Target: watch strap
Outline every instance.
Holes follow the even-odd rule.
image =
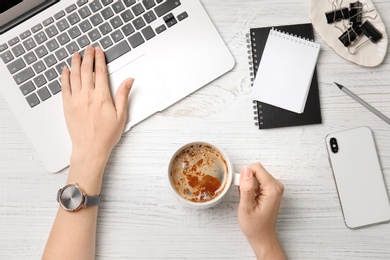
[[[93,196],[85,195],[84,201],[84,205],[85,207],[92,206],[97,206],[100,202],[100,195],[98,196]]]

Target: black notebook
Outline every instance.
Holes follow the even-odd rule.
[[[281,127],[316,124],[322,123],[317,76],[316,68],[313,75],[304,111],[300,114],[293,112],[258,101],[254,101],[255,106],[254,107],[256,116],[255,119],[259,129],[265,129]],[[286,33],[299,36],[303,38],[314,40],[314,35],[312,25],[309,23],[305,24],[292,25],[258,28],[254,28],[250,29],[249,40],[250,45],[247,46],[250,48],[252,63],[253,67],[251,68],[253,72],[251,76],[255,77],[258,69],[267,40],[269,32],[273,28]]]

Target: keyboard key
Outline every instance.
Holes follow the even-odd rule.
[[[88,35],[92,42],[94,42],[100,38],[101,36],[101,35],[97,29],[94,29],[88,33]]]
[[[124,5],[120,2],[118,2],[120,1],[116,2],[112,5],[113,11],[114,9],[114,12],[118,14],[119,13],[125,9]]]
[[[114,14],[111,8],[109,7],[105,8],[105,9],[101,11],[101,14],[105,20],[107,20],[113,16]]]
[[[123,0],[123,1],[127,7],[128,7],[136,3],[136,0]]]
[[[37,74],[38,74],[45,70],[46,68],[43,62],[41,61],[39,61],[33,65],[34,70],[36,73]]]
[[[94,12],[95,12],[101,9],[102,7],[102,6],[98,0],[97,0],[93,1],[93,2],[89,4],[89,6],[93,13]]]
[[[113,2],[113,0],[103,0],[101,1],[105,7],[106,6],[109,4]]]
[[[65,10],[68,14],[75,10],[77,8],[75,4],[71,4],[73,5],[68,6]]]
[[[87,3],[89,1],[87,0],[78,0],[77,3],[78,6],[80,7]]]
[[[26,97],[26,99],[31,108],[32,108],[39,104],[40,102],[38,98],[35,93],[32,94]]]
[[[121,16],[125,23],[133,19],[134,17],[134,16],[131,12],[130,10],[126,10],[125,12],[121,13]]]
[[[68,20],[71,25],[73,25],[79,22],[80,20],[80,18],[77,13],[73,13],[67,17]]]
[[[1,54],[1,57],[4,63],[6,64],[12,60],[14,59],[14,57],[10,51],[9,50]]]
[[[12,46],[19,42],[19,38],[17,37],[15,37],[10,40],[8,42],[9,45]]]
[[[46,34],[45,36],[44,32],[40,32],[38,33],[34,36],[34,38],[35,40],[38,45],[39,45],[46,41],[47,39]]]
[[[98,12],[97,14],[93,15],[90,19],[93,25],[96,26],[103,22],[103,20],[100,14]]]
[[[31,32],[28,30],[26,31],[21,34],[19,35],[21,36],[19,36],[21,40],[23,40],[30,36],[31,36]]]
[[[28,81],[28,82],[19,87],[24,96],[30,93],[35,90],[35,88],[32,82],[30,81]]]
[[[109,47],[113,44],[111,39],[109,39],[111,38],[107,36],[103,38],[100,42],[100,43],[102,47],[103,48],[105,49]]]
[[[66,60],[69,66],[69,69],[72,65],[72,57],[71,57]]]
[[[135,16],[139,16],[141,14],[145,12],[145,10],[143,6],[139,3],[137,4],[131,8]]]
[[[165,24],[162,25],[156,28],[156,33],[159,34],[167,29],[167,26],[166,28]]]
[[[83,33],[87,32],[88,31],[92,28],[92,26],[88,20],[84,20],[86,21],[81,22],[79,25]]]
[[[51,97],[51,95],[46,87],[42,87],[44,88],[39,89],[37,92],[38,95],[42,102],[43,101],[44,101]]]
[[[57,37],[57,38],[59,45],[63,46],[64,45],[70,41],[70,40],[69,36],[65,33],[62,33],[62,34]]]
[[[49,27],[45,30],[45,31],[48,37],[51,38],[58,34],[58,31],[54,25],[53,25]]]
[[[25,51],[22,46],[23,45],[19,44],[14,47],[12,49],[13,54],[17,57],[25,53]]]
[[[123,26],[123,23],[119,16],[117,16],[110,20],[110,23],[113,28],[114,29],[115,29],[121,26],[122,24]]]
[[[62,62],[58,64],[57,63],[56,67],[55,67],[59,75],[61,75],[64,67],[66,66],[65,62]]]
[[[69,24],[66,19],[64,19],[60,20],[60,21],[56,23],[57,27],[59,30],[61,32],[69,28]]]
[[[51,82],[48,86],[48,87],[50,90],[53,96],[54,95],[58,93],[61,92],[61,86],[56,79],[55,81]]]
[[[167,0],[161,4],[154,9],[158,17],[160,17],[171,11],[177,7],[181,5],[180,0]]]
[[[72,42],[66,46],[66,48],[69,54],[72,55],[77,51],[79,50],[79,49],[78,45],[74,42]]]
[[[143,43],[144,43],[144,39],[143,38],[139,32],[137,32],[137,33],[129,37],[128,40],[129,41],[131,46],[133,49],[137,47]]]
[[[56,63],[57,61],[54,56],[55,55],[51,54],[45,58],[44,57],[44,61],[47,67],[50,67]]]
[[[107,64],[118,58],[131,50],[131,49],[127,43],[126,41],[123,41],[113,47],[105,51],[106,60]]]
[[[0,52],[2,52],[8,48],[8,46],[5,42],[4,44],[0,44]]]
[[[34,53],[32,52],[27,53],[25,56],[24,54],[24,58],[28,65],[31,64],[37,60],[37,59]]]
[[[17,74],[13,76],[14,79],[17,84],[19,85],[23,83],[34,76],[35,75],[33,71],[30,67],[27,68],[21,71]]]
[[[153,30],[149,25],[147,28],[146,26],[146,28],[142,30],[142,33],[145,39],[148,40],[152,38],[156,35]]]
[[[143,16],[147,23],[149,23],[153,22],[157,18],[153,11],[150,11],[145,14]]]
[[[42,75],[41,75],[37,76],[37,77],[33,79],[33,81],[36,87],[38,88],[42,86],[47,83],[47,82],[44,76]]]
[[[111,37],[114,41],[116,43],[123,39],[124,37],[120,30],[118,30],[114,32],[111,35]]]
[[[54,21],[55,20],[51,17],[48,18],[41,23],[45,26],[45,27],[53,23]]]
[[[138,17],[140,18],[135,19],[133,22],[134,27],[138,30],[142,28],[146,25],[142,17]]]
[[[27,51],[28,51],[36,47],[36,44],[34,40],[32,39],[34,38],[31,38],[27,39],[27,40],[23,42],[23,45]]]
[[[44,73],[48,81],[50,81],[57,77],[58,75],[54,68],[52,68],[50,69]]]
[[[39,24],[35,25],[35,26],[31,28],[32,33],[36,33],[37,32],[43,28],[41,24]]]
[[[57,21],[58,20],[63,17],[65,16],[65,12],[63,11],[61,11],[57,13],[54,15],[54,17]]]
[[[156,5],[155,1],[153,0],[143,0],[142,2],[146,9],[148,10]]]
[[[89,10],[88,6],[85,6],[78,11],[78,12],[81,18],[82,19],[83,19],[91,15],[91,11]]]
[[[55,52],[55,56],[56,56],[58,61],[60,61],[64,59],[68,56],[67,51],[66,53],[65,48],[63,48],[59,49],[59,50]]]
[[[112,30],[108,22],[105,23],[99,26],[99,29],[103,36],[104,35],[105,35],[112,31]]]
[[[131,34],[135,32],[135,30],[131,24],[126,24],[126,25],[121,28],[121,29],[125,36],[129,36]]]
[[[58,48],[59,46],[56,40],[57,39],[53,39],[49,41],[49,43],[48,41],[46,45],[50,53],[51,52],[52,52]]]
[[[83,35],[83,36],[77,39],[78,45],[79,43],[80,48],[84,48],[85,47],[89,44],[90,44],[90,42],[86,35]]]
[[[22,58],[20,58],[7,65],[7,67],[8,69],[11,74],[13,74],[19,71],[25,67],[26,65]]]
[[[177,22],[177,21],[172,13],[169,14],[163,17],[163,21],[164,20],[166,24],[169,28],[178,23]]]
[[[187,18],[188,16],[187,12],[184,12],[180,14],[177,16],[177,18],[180,22],[181,21]]]
[[[44,56],[48,54],[48,52],[45,46],[43,45],[39,46],[35,51],[35,52],[38,57],[38,58],[42,58]]]
[[[77,28],[79,27],[74,27],[70,29],[69,28],[68,33],[72,39],[74,39],[80,35],[81,35],[81,33],[79,29]]]

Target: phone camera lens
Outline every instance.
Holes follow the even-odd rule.
[[[333,153],[337,153],[339,149],[338,144],[336,138],[331,138],[330,141],[330,146]]]

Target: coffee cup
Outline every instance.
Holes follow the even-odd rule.
[[[234,173],[231,162],[226,154],[219,148],[207,142],[192,142],[183,145],[175,151],[170,160],[168,168],[168,175],[169,185],[175,196],[184,204],[197,209],[203,209],[212,207],[218,204],[226,194],[232,184],[239,186],[239,173]]]

